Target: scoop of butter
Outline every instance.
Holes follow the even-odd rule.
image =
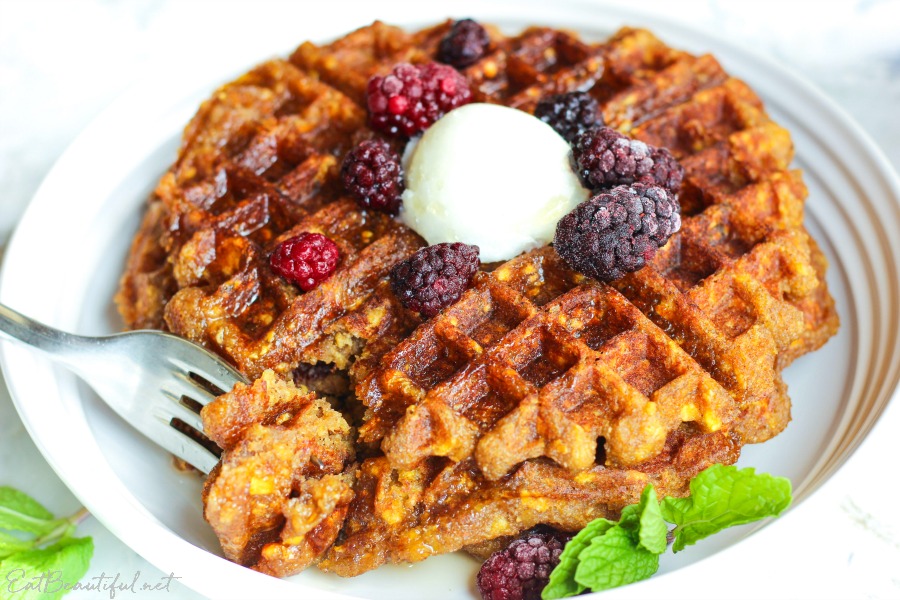
[[[550,242],[554,235],[557,221],[589,196],[570,167],[568,143],[547,124],[525,112],[503,106],[475,103],[453,110],[429,127],[419,139],[410,142],[403,158],[406,175],[406,189],[402,197],[401,219],[430,243],[458,242],[479,245],[482,262],[507,260],[524,251]]]

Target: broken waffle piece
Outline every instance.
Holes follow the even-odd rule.
[[[353,494],[354,474],[353,431],[342,416],[314,394],[278,378],[269,369],[251,385],[240,384],[205,407],[202,412],[205,431],[224,451],[220,462],[209,475],[203,490],[204,516],[214,530],[228,559],[261,572],[281,577],[296,573],[317,562],[335,540],[342,526]]]

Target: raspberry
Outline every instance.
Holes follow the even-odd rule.
[[[570,92],[542,98],[536,105],[534,115],[549,125],[571,144],[579,134],[598,125],[603,125],[602,118],[599,114],[598,103],[591,95],[585,92]]]
[[[341,175],[343,183],[348,192],[354,196],[363,208],[369,208],[395,215],[400,205],[403,188],[403,174],[399,156],[384,140],[366,140],[346,154],[341,170]]]
[[[383,77],[375,76],[370,79],[367,90],[367,104],[372,127],[392,136],[411,137],[423,131],[450,110],[471,102],[472,94],[467,81],[461,74],[450,66],[433,63],[418,66],[406,63],[402,63],[394,67],[391,73]]]
[[[456,243],[442,243],[422,248],[409,258],[393,266],[390,277],[393,290],[404,306],[429,318],[435,316],[442,309],[456,302],[467,288],[480,263],[478,246]]]
[[[298,285],[305,291],[310,291],[327,278],[335,271],[339,258],[339,250],[334,242],[322,234],[306,232],[280,243],[270,257],[270,265],[275,272],[286,279]]]
[[[455,22],[446,36],[441,40],[438,50],[437,58],[441,62],[460,68],[471,65],[484,56],[490,42],[489,36],[484,28],[472,19],[464,19]]]
[[[681,223],[677,198],[662,187],[636,183],[630,186],[619,186],[596,195],[579,205],[559,221],[554,240],[556,251],[572,269],[599,280],[611,281],[643,267],[680,227]]]
[[[569,537],[563,534],[555,533],[532,533],[515,540],[505,549],[494,553],[482,566],[476,578],[476,582],[483,600],[539,600],[543,589],[547,584],[550,574],[559,562],[559,558]]]

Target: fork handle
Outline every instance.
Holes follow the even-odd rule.
[[[86,349],[90,344],[87,338],[58,330],[27,317],[3,304],[0,304],[0,334],[5,338],[20,342],[53,355],[69,364],[76,354]]]

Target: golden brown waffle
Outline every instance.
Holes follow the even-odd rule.
[[[163,327],[218,351],[253,379],[270,367],[285,375],[300,364],[325,363],[344,370],[371,339],[384,343],[398,330],[406,333],[410,316],[398,308],[396,298],[386,289],[384,277],[391,266],[423,245],[420,237],[387,215],[361,212],[353,201],[346,198],[336,180],[340,156],[358,140],[367,135],[364,110],[337,91],[285,61],[271,61],[220,89],[202,108],[187,127],[178,160],[160,182],[132,250],[117,300],[128,327]],[[269,253],[283,240],[305,230],[322,233],[337,243],[342,259],[336,275],[314,291],[303,295],[272,272],[268,264]]]
[[[508,38],[491,28],[491,51],[465,71],[477,101],[500,103],[531,111],[544,94],[586,90],[599,101],[606,123],[648,143],[669,148],[685,168],[681,229],[646,268],[606,286],[566,269],[552,247],[537,249],[480,274],[458,303],[424,323],[400,306],[385,281],[389,268],[424,243],[391,217],[363,211],[344,196],[336,174],[340,159],[355,142],[373,135],[365,126],[365,88],[370,75],[387,73],[398,61],[431,61],[449,23],[411,34],[376,22],[327,46],[301,45],[288,61],[271,61],[217,91],[188,126],[178,160],[161,182],[132,250],[117,301],[129,326],[162,326],[217,350],[253,378],[270,368],[331,395],[344,395],[366,405],[358,446],[364,453],[342,537],[319,565],[343,575],[357,574],[385,562],[412,561],[505,537],[542,523],[573,531],[636,500],[647,481],[662,494],[684,495],[689,478],[713,462],[733,463],[744,443],[764,441],[786,427],[791,407],[780,372],[791,360],[820,346],[837,330],[837,316],[824,282],[825,259],[802,225],[805,188],[798,172],[787,170],[793,152],[789,134],[768,118],[760,101],[745,84],[726,75],[714,58],[673,50],[644,30],[624,29],[602,44],[587,44],[566,32],[537,27]],[[337,243],[343,256],[335,276],[306,295],[280,280],[268,268],[267,257],[278,242],[302,231],[323,232]]]
[[[240,384],[202,409],[204,432],[223,449],[222,458],[208,476],[203,489],[204,516],[216,533],[228,559],[272,575],[285,576],[303,569],[318,560],[334,541],[339,533],[352,498],[354,441],[351,429],[342,416],[323,400],[276,377],[273,371],[266,371],[251,385]]]

